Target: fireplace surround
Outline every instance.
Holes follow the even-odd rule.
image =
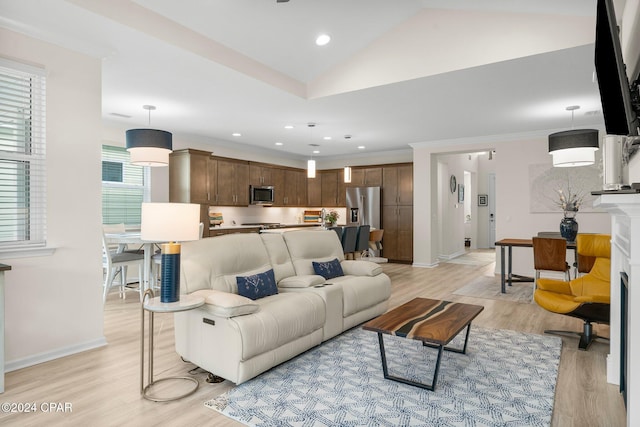
[[[594,207],[607,211],[611,216],[611,295],[610,350],[607,360],[607,379],[609,383],[621,385],[627,402],[632,403],[627,406],[627,426],[640,426],[640,406],[632,402],[640,402],[640,365],[626,362],[626,371],[620,362],[640,360],[640,318],[640,193],[633,194],[612,192],[600,195],[594,202]],[[623,289],[621,278],[627,277],[626,308],[624,314],[622,305]],[[621,381],[621,375],[625,375],[626,380]],[[623,321],[623,313],[627,319]],[[625,336],[624,342],[622,338],[623,332]]]

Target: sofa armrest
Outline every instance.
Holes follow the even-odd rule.
[[[260,308],[259,304],[248,298],[236,294],[215,290],[197,290],[191,294],[201,296],[205,299],[206,309],[213,314],[221,317],[228,318],[245,315],[257,312]]]
[[[278,287],[287,288],[303,288],[310,287],[323,284],[325,281],[324,277],[317,275],[297,275],[284,278],[278,282]]]
[[[377,276],[383,272],[382,267],[378,264],[373,262],[360,260],[345,260],[341,262],[342,269],[345,275],[362,276]]]

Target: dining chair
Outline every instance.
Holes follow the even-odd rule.
[[[139,284],[138,289],[141,301],[144,290],[142,285],[144,254],[137,252],[114,252],[110,250],[104,232],[102,234],[103,258],[103,272],[104,280],[103,303],[105,303],[107,295],[112,287],[118,286],[120,289],[120,296],[125,299],[125,291],[130,289],[127,286],[127,267],[132,266],[138,266],[138,280]],[[119,275],[119,282],[115,281]]]
[[[345,226],[343,228],[342,237],[341,241],[345,258],[349,258],[349,254],[353,254],[356,250],[357,234],[358,226]]]
[[[562,272],[565,274],[565,280],[568,281],[571,279],[570,274],[570,266],[566,260],[567,243],[565,238],[545,237],[536,237],[532,237],[533,247],[535,277],[533,291],[537,288],[537,283],[540,278],[541,272],[545,271]]]
[[[370,232],[370,225],[362,225],[358,227],[358,230],[356,242],[355,253],[360,253],[361,258],[368,255],[369,240]]]

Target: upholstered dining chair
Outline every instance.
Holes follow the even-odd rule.
[[[540,278],[537,283],[537,287],[534,293],[534,298],[537,304],[548,311],[578,318],[583,320],[583,332],[548,330],[544,333],[557,334],[568,334],[580,336],[579,349],[586,350],[595,339],[600,338],[592,331],[592,323],[609,324],[610,314],[610,256],[611,250],[610,243],[611,235],[595,234],[577,234],[577,252],[581,255],[595,258],[594,264],[589,273],[569,281],[561,281],[553,279]]]
[[[127,267],[132,266],[138,266],[138,276],[140,285],[138,290],[141,300],[144,290],[142,285],[144,254],[141,252],[120,252],[110,250],[104,232],[102,234],[103,258],[103,272],[104,278],[103,303],[106,302],[107,295],[112,287],[118,286],[120,289],[120,294],[123,299],[125,296],[125,291],[128,290],[127,286]],[[116,280],[117,276],[121,277],[117,283]]]
[[[356,248],[357,238],[357,232],[358,226],[344,226],[343,229],[342,237],[341,241],[344,253],[346,258],[347,257],[355,252]]]
[[[358,227],[356,243],[355,252],[360,254],[360,257],[367,256],[368,252],[369,239],[370,231],[370,225],[362,225]]]

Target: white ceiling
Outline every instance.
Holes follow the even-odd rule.
[[[291,0],[286,3],[261,0],[0,0],[0,26],[103,59],[103,117],[106,124],[126,127],[148,126],[148,115],[141,105],[152,104],[158,108],[151,114],[151,126],[174,132],[174,136],[196,136],[265,148],[305,158],[313,151],[309,143],[320,144],[318,157],[340,157],[408,148],[409,143],[568,128],[572,119],[564,107],[577,104],[581,106],[575,116],[575,126],[602,125],[598,88],[593,78],[593,52],[595,0],[327,0]],[[313,40],[321,31],[332,35],[332,42],[326,47],[316,47]],[[312,131],[305,124],[318,123]],[[288,123],[296,128],[284,130]]]

